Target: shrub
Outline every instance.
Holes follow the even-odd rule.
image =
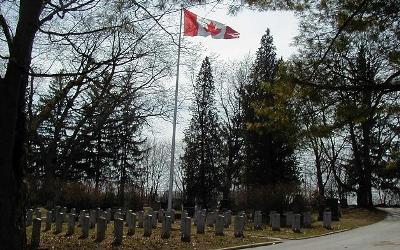
[[[276,211],[280,212],[287,211],[293,209],[292,204],[296,196],[296,206],[302,205],[298,193],[298,186],[289,184],[276,184],[278,185],[254,186],[250,187],[246,190],[244,189],[237,191],[233,194],[234,198],[234,210],[244,210],[249,209],[260,210],[265,212],[272,211]]]

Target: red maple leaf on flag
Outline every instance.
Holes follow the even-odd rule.
[[[207,27],[205,27],[205,30],[210,33],[211,33],[212,36],[214,36],[220,33],[221,31],[221,29],[218,29],[216,25],[212,22],[211,22],[207,24]]]

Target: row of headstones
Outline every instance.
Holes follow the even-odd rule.
[[[134,235],[137,221],[138,221],[138,227],[144,227],[143,236],[146,237],[151,236],[153,228],[156,228],[157,223],[152,214],[146,214],[142,211],[138,212],[138,216],[130,210],[126,212],[126,221],[128,228],[128,235]],[[122,213],[117,212],[114,217],[114,244],[122,244],[124,222]],[[165,213],[162,219],[162,223],[161,238],[166,239],[170,237],[174,215],[173,211],[172,213]],[[191,218],[186,216],[185,211],[181,220],[181,240],[185,242],[190,242],[191,238]],[[31,243],[32,247],[37,247],[40,243],[40,232],[42,219],[39,216],[33,220]],[[101,242],[105,237],[105,233],[107,229],[107,218],[100,216],[97,221],[96,232],[96,241]],[[91,227],[91,216],[84,214],[83,218],[78,221],[81,227],[81,238],[87,238]],[[235,237],[242,237],[243,235],[245,221],[244,216],[234,216],[234,233]],[[215,235],[224,235],[224,227],[226,227],[226,220],[224,215],[219,215],[215,217]],[[198,235],[205,232],[206,217],[204,213],[200,213],[195,220]],[[68,216],[68,228],[67,235],[71,235],[75,233],[75,214],[70,213]],[[61,233],[62,229],[64,214],[60,212],[56,217],[55,226],[55,233]],[[51,225],[52,211],[48,211],[46,218],[46,226],[45,230],[51,230]],[[139,220],[143,215],[143,221]]]
[[[135,235],[136,222],[138,227],[144,228],[143,236],[147,237],[152,234],[152,229],[157,227],[157,221],[161,221],[162,225],[162,229],[161,238],[170,238],[171,226],[175,219],[175,211],[165,212],[161,210],[158,212],[149,211],[146,215],[144,211],[140,211],[137,215],[130,210],[125,213],[126,223],[128,227],[128,235]],[[97,222],[97,233],[96,240],[101,242],[104,238],[107,225],[111,220],[111,209],[104,211],[100,210],[91,210],[88,215],[85,210],[82,210],[79,216],[79,225],[82,231],[82,238],[88,237],[90,227],[94,228]],[[215,226],[215,235],[224,235],[224,229],[230,226],[232,219],[231,211],[227,211],[223,215],[216,212],[211,212],[207,214],[205,210],[200,210],[195,212],[194,224],[198,234],[204,233],[205,229],[205,225],[210,226]],[[54,216],[52,211],[48,211],[46,215],[46,225],[45,230],[50,230],[53,219],[55,216],[55,233],[61,233],[63,223],[67,217],[68,225],[67,235],[74,235],[76,217],[75,210],[71,208],[71,213],[67,216],[61,211]],[[121,209],[114,214],[114,231],[115,243],[120,244],[122,240],[124,217]],[[182,241],[190,241],[191,229],[191,219],[184,210],[181,217],[181,237]],[[244,229],[246,216],[243,211],[234,217],[234,233],[235,237],[242,237]],[[38,246],[40,239],[41,216],[36,210],[36,217],[33,221],[32,236],[32,246]],[[288,212],[284,214],[286,221],[286,226],[291,226],[293,231],[297,232],[300,231],[300,214],[293,214],[293,212]],[[273,230],[280,230],[280,214],[273,211],[270,215],[270,225]],[[262,229],[262,215],[261,211],[256,211],[253,219],[254,229]],[[327,228],[331,228],[331,211],[325,211],[323,225]],[[311,212],[306,212],[303,216],[303,223],[304,227],[311,227]]]
[[[291,227],[294,232],[300,232],[302,224],[304,228],[310,228],[312,221],[311,212],[306,212],[302,214],[296,214],[292,212],[287,212],[282,215],[285,217],[285,224],[282,226]],[[269,224],[273,231],[279,231],[282,225],[281,222],[281,215],[276,212],[271,212],[269,215]],[[262,211],[255,211],[254,215],[253,222],[254,229],[262,229]],[[332,216],[331,211],[324,211],[323,220],[323,228],[331,229],[332,220]],[[303,220],[301,223],[301,218]]]
[[[57,208],[47,212],[46,217],[47,220],[52,220],[50,221],[55,222],[58,214],[62,213],[63,215],[63,221],[66,222],[68,221],[67,214],[67,208],[65,207],[63,208],[59,207],[55,207]],[[31,226],[32,224],[33,217],[37,218],[42,219],[42,214],[40,208],[36,208],[35,210],[31,209],[27,210],[26,217],[26,226]],[[71,210],[71,214],[76,214],[76,212],[75,208],[72,208]],[[49,216],[50,213],[50,218]]]

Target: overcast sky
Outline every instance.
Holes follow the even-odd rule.
[[[219,39],[213,39],[210,37],[183,37],[204,47],[204,56],[208,55],[213,57],[218,56],[219,60],[229,61],[241,59],[249,55],[254,55],[260,45],[260,41],[267,28],[269,28],[277,50],[277,56],[286,59],[295,52],[295,48],[291,44],[298,31],[298,21],[292,12],[261,12],[244,9],[235,15],[228,15],[226,6],[222,5],[213,6],[208,5],[188,9],[192,12],[202,17],[220,22],[229,26],[240,33],[240,38],[227,40]],[[172,136],[172,124],[164,121],[156,120],[153,127],[149,132],[155,137],[169,141]],[[177,144],[183,137],[183,131],[187,128],[190,115],[184,110],[178,110],[179,116],[177,130]],[[180,89],[184,88],[187,81],[184,77],[184,68],[181,66],[180,83]],[[196,64],[200,65],[202,58]],[[174,79],[173,84],[176,84]]]
[[[277,56],[287,58],[295,52],[295,48],[290,46],[293,40],[293,37],[297,35],[298,31],[298,21],[292,12],[261,12],[244,9],[236,15],[228,15],[226,7],[222,6],[212,8],[212,6],[202,6],[189,9],[196,14],[203,17],[224,23],[240,33],[240,38],[227,40],[212,39],[209,37],[184,37],[184,39],[189,39],[200,42],[210,52],[218,53],[221,57],[228,60],[240,58],[249,53],[255,53],[260,44],[260,39],[268,27],[274,39],[274,43],[277,49]]]

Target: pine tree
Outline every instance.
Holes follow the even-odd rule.
[[[182,158],[182,163],[185,174],[185,182],[187,186],[187,201],[191,203],[195,202],[206,208],[214,198],[220,182],[219,163],[219,153],[221,142],[220,142],[218,118],[214,98],[214,82],[210,63],[207,56],[202,64],[201,68],[196,80],[194,88],[194,100],[191,108],[192,116],[189,128],[185,132],[184,141],[186,145],[184,154]]]
[[[275,185],[281,183],[289,183],[297,180],[294,158],[294,149],[289,142],[290,138],[286,136],[285,131],[280,131],[278,128],[266,125],[271,123],[268,116],[261,115],[256,111],[262,105],[263,109],[274,107],[274,95],[272,91],[268,91],[267,86],[273,86],[278,70],[279,63],[276,57],[275,48],[273,44],[273,38],[270,33],[268,28],[261,40],[261,45],[257,52],[256,58],[251,75],[251,82],[244,86],[241,94],[243,106],[242,114],[243,126],[243,130],[245,171],[244,182],[247,187],[261,185]]]

